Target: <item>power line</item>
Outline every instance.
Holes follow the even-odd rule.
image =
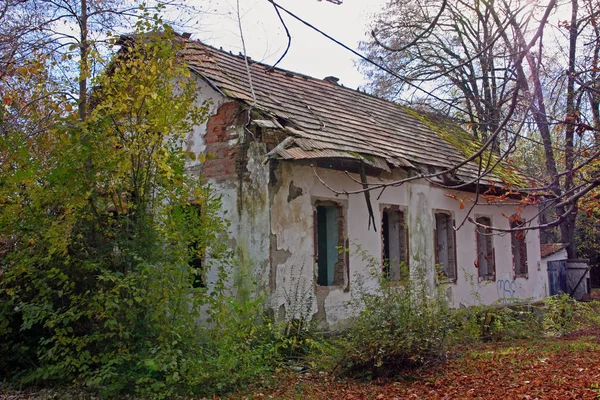
[[[326,33],[285,8],[276,3],[274,0],[268,0],[276,9],[280,9],[298,21],[312,29],[318,33],[342,47],[363,60],[371,64],[395,77],[410,86],[447,105],[448,106],[466,114],[470,114],[467,111],[446,100],[441,98],[413,83],[381,64],[367,57]],[[287,33],[288,30],[282,18],[281,20]]]
[[[289,50],[291,43],[291,36],[289,30],[278,9],[280,9],[298,21],[340,46],[349,51],[363,60],[386,72],[412,87],[439,101],[448,106],[465,114],[469,115],[470,113],[462,108],[426,90],[403,77],[381,64],[367,57],[326,33],[285,8],[276,3],[274,0],[268,0],[274,7],[288,37],[288,43],[285,51],[279,59],[271,69],[281,62]],[[513,132],[516,136],[538,145],[545,145],[540,142],[519,133]],[[553,149],[564,152],[566,150],[552,146]]]

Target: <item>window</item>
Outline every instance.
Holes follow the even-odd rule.
[[[188,265],[191,269],[190,285],[194,288],[202,288],[207,286],[204,277],[204,268],[206,245],[203,240],[205,236],[203,231],[201,222],[202,216],[202,207],[198,204],[191,203],[186,205],[177,207],[176,210],[180,219],[181,217],[185,227],[185,232],[188,242],[187,248],[188,258]]]
[[[339,203],[322,201],[315,203],[314,231],[315,247],[315,258],[318,266],[317,271],[317,284],[321,286],[335,286],[344,284],[344,270],[346,265],[345,258],[345,225],[343,209]]]
[[[435,240],[435,247],[436,263],[439,267],[439,272],[442,277],[454,282],[456,281],[456,253],[454,223],[452,215],[447,212],[439,212],[435,214],[435,226],[436,226],[434,234]]]
[[[491,229],[477,225],[476,228],[477,265],[479,277],[484,279],[495,280],[495,252],[493,247],[492,238],[493,238]],[[487,227],[491,226],[491,218],[482,216],[476,218],[476,222]]]
[[[527,250],[525,236],[525,231],[511,231],[511,243],[514,269],[516,277],[528,277]],[[521,227],[524,225],[524,220],[517,218],[511,218],[511,222],[510,225],[511,229]]]
[[[382,214],[382,232],[384,271],[386,278],[393,281],[396,281],[406,277],[406,268],[408,264],[407,232],[404,212],[400,211],[397,207],[384,208]]]
[[[188,264],[193,270],[191,284],[193,288],[202,288],[206,286],[203,275],[203,271],[204,249],[199,248],[198,243],[191,243],[188,249],[191,255],[191,258]]]

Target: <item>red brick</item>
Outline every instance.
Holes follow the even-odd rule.
[[[206,149],[207,153],[213,155],[203,164],[203,172],[206,177],[220,179],[228,178],[237,174],[236,165],[237,167],[238,149],[239,145],[230,146],[228,142],[237,137],[236,128],[239,124],[240,114],[241,108],[239,102],[234,101],[222,104],[219,108],[217,113],[210,118],[207,123],[207,129],[205,137]]]

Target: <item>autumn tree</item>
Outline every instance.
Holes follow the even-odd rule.
[[[414,0],[392,0],[374,21],[371,39],[361,45],[371,57],[396,72],[403,79],[398,79],[368,65],[362,65],[370,79],[371,91],[389,98],[409,100],[426,104],[460,121],[478,137],[498,151],[502,158],[508,158],[524,140],[541,147],[544,169],[539,189],[552,193],[553,199],[542,201],[541,208],[553,210],[555,219],[538,227],[531,224],[521,229],[560,227],[561,242],[569,243],[569,257],[575,257],[574,233],[577,211],[582,199],[588,198],[600,182],[589,166],[597,161],[598,109],[598,18],[600,7],[596,1],[575,0],[562,4],[557,3],[484,0],[472,2],[457,0],[441,0],[433,2]],[[558,18],[567,11],[568,18]]]
[[[504,29],[505,22],[498,25],[493,19],[490,11],[481,1],[424,1],[401,0],[388,3],[385,10],[373,24],[372,41],[363,43],[362,47],[372,59],[382,62],[395,71],[400,71],[404,79],[400,80],[379,69],[365,66],[364,70],[370,79],[370,88],[375,94],[395,100],[405,98],[408,93],[415,99],[422,99],[423,92],[415,91],[408,83],[421,86],[427,91],[436,94],[427,100],[432,107],[462,118],[467,122],[476,137],[486,139],[498,126],[514,86],[514,80],[511,75],[511,62],[506,46],[499,39],[499,32]]]

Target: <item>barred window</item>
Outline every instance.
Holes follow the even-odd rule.
[[[407,229],[405,221],[405,213],[396,206],[394,207],[387,207],[383,209],[382,216],[382,226],[381,230],[382,236],[383,258],[384,273],[386,278],[393,281],[400,280],[406,278],[408,263],[408,241]]]
[[[457,275],[456,270],[456,240],[454,228],[454,220],[452,216],[449,212],[439,212],[435,214],[435,230],[434,234],[435,240],[435,260],[436,264],[439,268],[439,274],[443,277],[455,283]]]

